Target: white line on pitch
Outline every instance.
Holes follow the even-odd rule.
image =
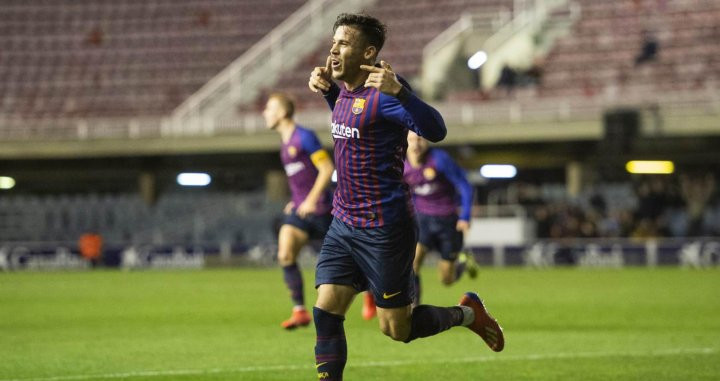
[[[685,349],[658,350],[643,352],[588,352],[537,354],[484,357],[469,357],[442,359],[420,359],[410,360],[351,362],[346,367],[381,367],[428,364],[435,364],[510,361],[527,361],[565,359],[616,357],[649,357],[668,356],[684,354],[691,354],[708,355],[717,353],[717,348],[689,348]],[[207,369],[142,371],[86,375],[52,376],[50,377],[30,378],[0,379],[0,381],[65,381],[143,377],[189,376],[194,375],[207,375],[214,374],[300,370],[310,370],[314,367],[309,364],[306,365],[277,365],[255,366],[236,368],[219,368]]]

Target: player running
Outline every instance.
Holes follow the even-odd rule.
[[[322,148],[314,132],[296,124],[293,119],[294,103],[286,94],[276,93],[269,96],[263,114],[267,127],[278,132],[281,138],[282,144],[280,155],[288,180],[292,196],[291,200],[285,207],[285,219],[280,229],[278,240],[278,261],[283,270],[284,280],[289,290],[294,305],[291,317],[280,324],[284,329],[291,329],[309,325],[312,319],[305,307],[302,275],[297,263],[298,254],[304,245],[311,239],[320,239],[324,237],[330,223],[331,195],[328,189],[334,167],[327,151]]]
[[[313,312],[317,335],[315,348],[317,375],[320,380],[341,380],[347,357],[347,346],[343,327],[344,316],[358,291],[369,289],[375,297],[380,330],[394,340],[406,342],[433,335],[459,325],[465,325],[482,337],[494,351],[503,350],[504,340],[501,328],[486,310],[477,294],[469,292],[463,296],[458,306],[442,307],[423,305],[412,308],[413,292],[412,266],[416,242],[416,227],[410,193],[403,179],[403,160],[407,146],[407,131],[411,130],[433,142],[442,140],[447,132],[440,113],[421,100],[405,85],[399,81],[388,63],[381,61],[379,67],[374,65],[384,42],[386,28],[378,19],[362,14],[341,14],[336,21],[330,54],[324,67],[314,68],[308,84],[312,91],[321,91],[332,110],[332,131],[338,183],[333,199],[333,220],[323,243],[316,269],[316,286],[319,294]],[[341,89],[333,80],[345,82]]]
[[[473,194],[473,190],[463,171],[444,150],[429,147],[428,141],[413,132],[408,133],[408,148],[404,168],[404,179],[411,189],[416,210],[419,231],[413,266],[415,274],[415,305],[419,304],[421,287],[419,272],[426,253],[431,250],[436,250],[442,255],[438,265],[441,281],[444,285],[450,285],[459,279],[467,267],[471,279],[476,276],[476,265],[472,257],[460,252],[463,246],[464,235],[469,229]],[[458,197],[460,201],[461,213],[457,213]]]

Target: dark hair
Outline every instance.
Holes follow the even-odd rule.
[[[361,14],[341,13],[338,16],[333,28],[333,32],[335,32],[339,26],[350,26],[359,29],[369,45],[375,46],[378,52],[381,50],[384,44],[387,31],[387,27],[380,21],[378,19],[366,14],[360,13]]]
[[[295,109],[295,105],[293,99],[287,94],[279,92],[276,92],[269,95],[267,99],[277,99],[281,106],[286,112],[286,118],[291,119],[293,118]]]

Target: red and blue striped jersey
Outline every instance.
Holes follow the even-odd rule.
[[[417,167],[413,167],[407,159],[405,163],[405,170],[404,177],[413,194],[416,211],[422,214],[434,216],[445,216],[457,214],[458,201],[460,201],[461,211],[459,215],[460,220],[469,221],[471,213],[473,190],[464,172],[452,159],[446,151],[431,147],[425,154],[424,161]]]
[[[333,215],[347,224],[362,228],[372,228],[394,223],[414,216],[410,192],[403,179],[404,160],[407,147],[407,131],[411,130],[431,141],[440,141],[446,136],[446,129],[443,119],[435,109],[425,103],[412,93],[402,102],[398,98],[384,94],[372,87],[360,87],[351,91],[334,86],[324,97],[332,109],[332,134],[334,141],[334,156],[337,172],[337,186],[333,199]]]

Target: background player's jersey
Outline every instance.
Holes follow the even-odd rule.
[[[312,159],[313,154],[323,155],[327,156],[324,152],[321,145],[314,132],[297,124],[288,142],[282,144],[280,156],[287,176],[292,196],[292,201],[296,208],[304,201],[315,183],[318,173]],[[318,201],[316,214],[321,214],[328,213],[331,208],[331,195],[329,191],[325,191],[323,195]]]
[[[435,148],[430,148],[425,154],[424,163],[417,167],[413,167],[406,159],[404,177],[412,191],[416,210],[420,213],[433,216],[445,216],[457,214],[458,201],[460,201],[461,209],[459,219],[468,221],[470,217],[473,192],[472,187],[468,181],[463,170],[459,167],[445,151]]]
[[[407,133],[409,128],[432,141],[438,141],[444,138],[446,131],[444,123],[439,113],[412,94],[402,103],[395,97],[383,94],[375,88],[362,86],[352,91],[334,86],[325,97],[332,109],[332,133],[334,140],[334,154],[337,171],[338,185],[333,198],[333,215],[347,224],[364,228],[377,227],[411,217],[413,212],[409,190],[403,179],[403,161],[407,147]]]

